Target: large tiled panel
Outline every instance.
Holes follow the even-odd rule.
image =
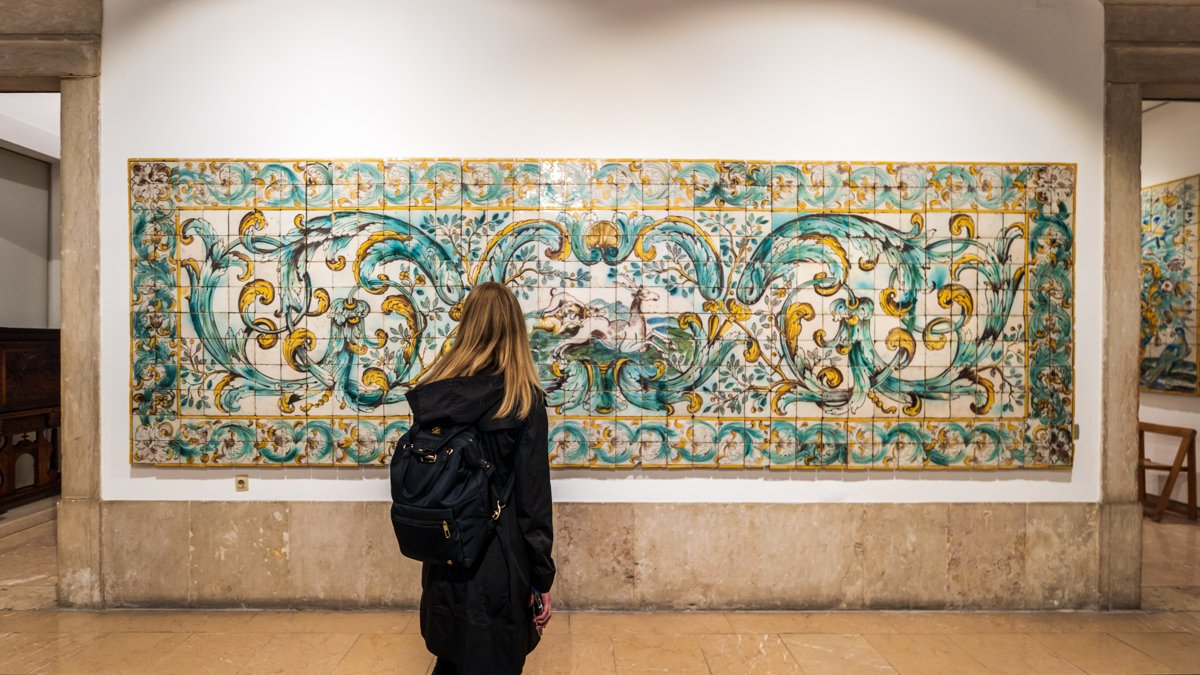
[[[1200,188],[1200,176],[1191,176],[1142,189],[1142,239],[1141,386],[1149,391],[1195,395],[1200,392],[1200,382],[1197,377],[1197,287],[1200,264],[1200,222],[1196,217],[1197,192]]]
[[[404,395],[453,333],[466,292],[482,281],[506,282],[522,302],[552,415],[547,451],[554,467],[778,469],[991,469],[1063,467],[1072,464],[1074,405],[1074,167],[1070,165],[625,160],[447,159],[277,160],[130,160],[131,461],[137,465],[383,466],[409,417]]]

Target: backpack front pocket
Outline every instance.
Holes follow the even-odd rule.
[[[393,504],[391,511],[391,517],[394,529],[401,551],[405,556],[424,562],[451,565],[462,565],[461,544],[452,509],[429,509]]]

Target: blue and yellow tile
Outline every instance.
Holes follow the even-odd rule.
[[[148,465],[382,465],[408,418],[403,395],[453,336],[459,304],[471,285],[490,279],[510,284],[525,311],[553,414],[549,453],[555,467],[814,468],[998,468],[1070,464],[1073,411],[1073,166],[1031,165],[643,160],[393,159],[253,160],[131,160],[132,462]]]

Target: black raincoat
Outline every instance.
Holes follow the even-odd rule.
[[[548,593],[554,580],[555,566],[552,557],[552,508],[547,449],[547,418],[544,403],[536,404],[526,419],[494,419],[504,394],[503,376],[478,375],[436,381],[415,387],[406,394],[415,420],[423,426],[474,423],[485,451],[497,459],[496,490],[501,489],[515,470],[514,492],[497,523],[497,534],[471,569],[432,564],[423,565],[420,626],[427,648],[442,661],[451,662],[462,675],[502,675],[521,673],[527,655],[539,641],[528,602],[532,588]]]

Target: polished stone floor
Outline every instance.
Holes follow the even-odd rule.
[[[1168,512],[1160,524],[1144,519],[1143,538],[1143,607],[1147,609],[1166,609],[1200,611],[1200,525]],[[1200,673],[1200,664],[1194,669]]]
[[[756,674],[761,673],[1200,673],[1200,526],[1170,516],[1161,525],[1146,521],[1144,595],[1154,611],[1118,613],[1069,612],[1035,613],[848,612],[838,613],[558,613],[526,668],[527,673],[627,674],[640,673]],[[79,612],[52,609],[55,553],[52,529],[6,550],[0,539],[0,609],[0,629],[0,673],[427,673],[432,665],[419,636],[415,614],[408,612],[142,611]]]

